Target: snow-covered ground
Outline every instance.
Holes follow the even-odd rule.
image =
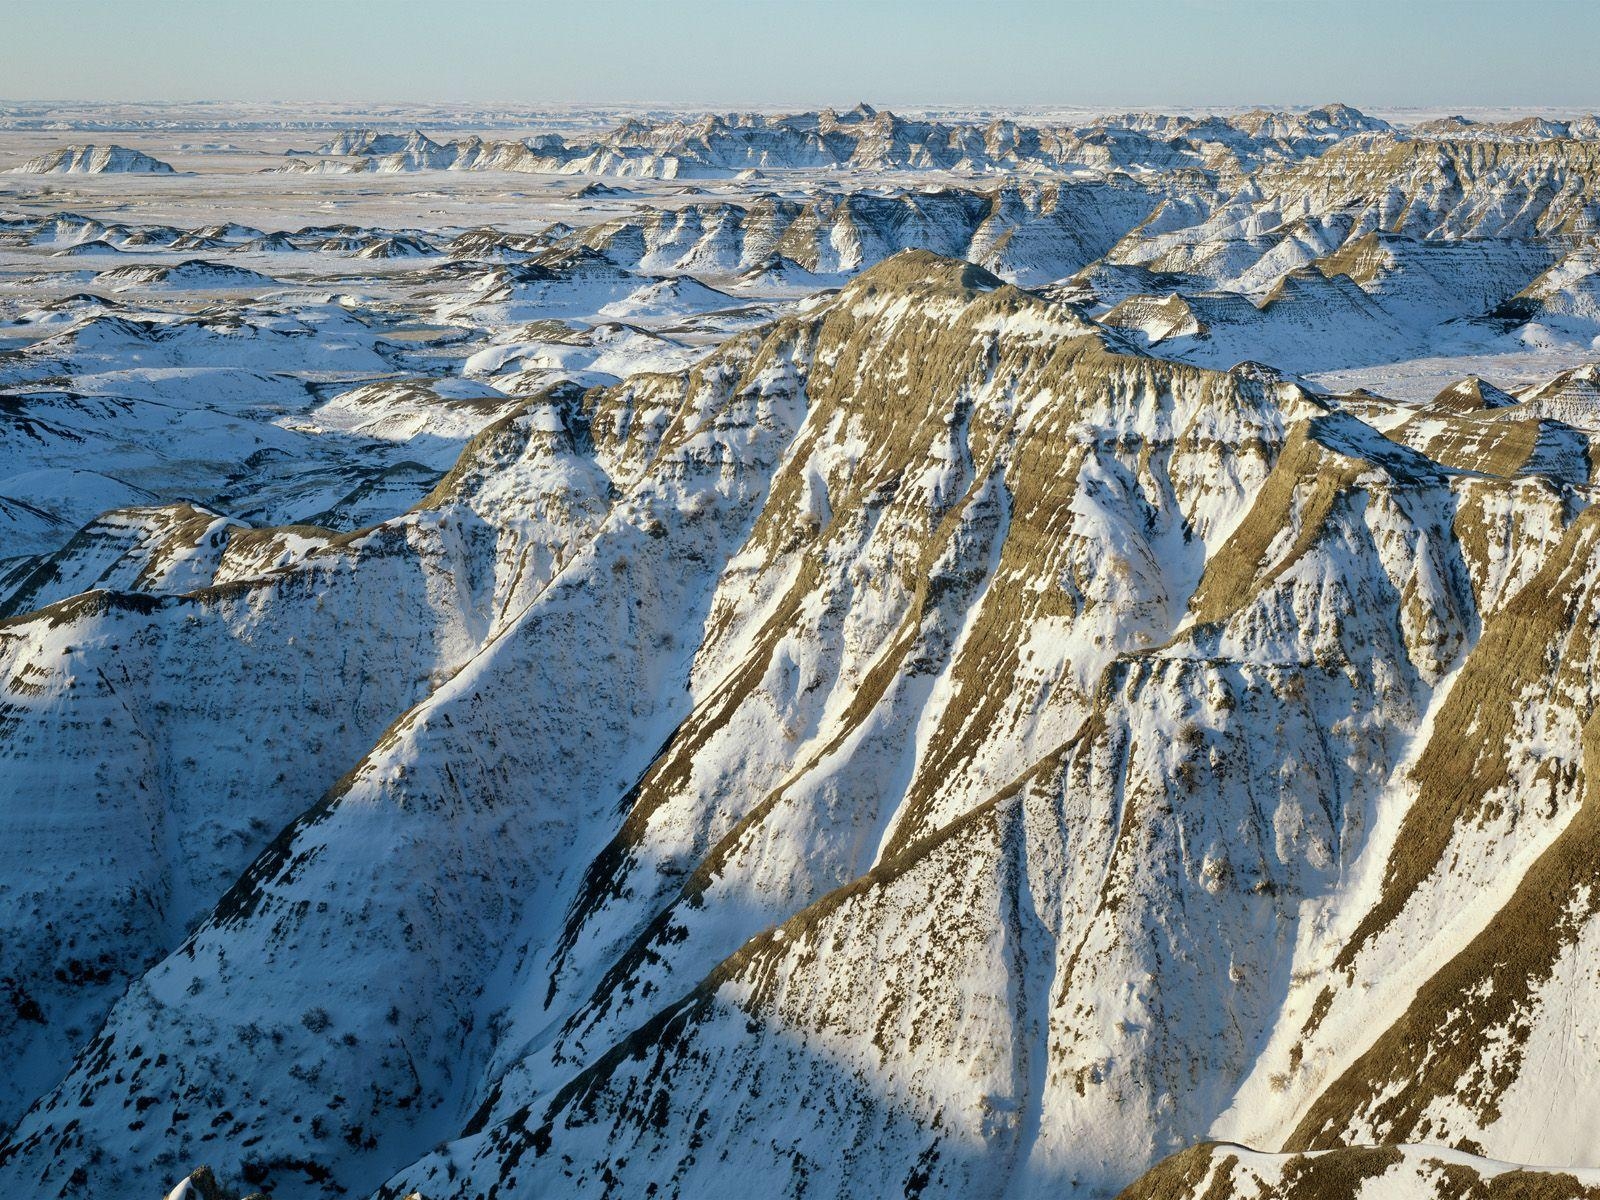
[[[1576,113],[1220,112],[677,113],[665,108],[35,106],[0,116],[0,170],[76,145],[127,146],[175,171],[0,175],[0,1054],[0,1193],[215,1200],[215,1181],[290,1197],[1049,1197],[1486,1196],[1594,1194],[1600,1121],[1600,879],[1594,868],[1600,540],[1591,470],[1600,429],[1600,126]]]

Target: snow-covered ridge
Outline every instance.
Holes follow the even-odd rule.
[[[405,174],[467,145],[407,132],[398,107],[303,155],[309,132],[222,151],[185,142],[180,178],[17,183],[0,218],[0,1055],[0,1190],[26,1196],[217,1196],[218,1181],[283,1197],[881,1195],[1034,1197],[1585,1196],[1593,1192],[1600,882],[1593,864],[1600,524],[1593,502],[1600,399],[1595,143],[1547,128],[1384,130],[1352,110],[1031,121],[891,116],[865,108],[797,116],[642,114],[625,126],[478,145],[485,163],[611,148],[630,180]],[[694,186],[648,178],[677,155],[721,176]],[[755,153],[813,153],[815,166],[734,166]],[[265,160],[312,167],[294,179],[257,171]]]
[[[30,174],[101,174],[108,173],[173,174],[173,168],[168,164],[140,151],[117,145],[91,145],[71,145],[39,156],[11,169],[13,173]]]
[[[862,104],[842,114],[832,110],[780,116],[752,113],[710,114],[690,120],[628,121],[595,139],[546,135],[521,141],[433,140],[416,130],[404,135],[349,129],[308,153],[319,156],[360,156],[363,168],[385,172],[429,169],[545,171],[671,179],[729,175],[747,169],[923,169],[1055,171],[1077,167],[1136,167],[1217,166],[1225,159],[1246,170],[1265,160],[1308,156],[1347,136],[1389,129],[1387,124],[1342,104],[1301,112],[1252,111],[1231,117],[1157,117],[1141,114],[1104,118],[1080,127],[1033,126],[1002,118],[985,124],[909,120]],[[286,169],[312,170],[302,158]]]
[[[1344,403],[1255,364],[1221,372],[1141,354],[1075,308],[1020,290],[973,264],[912,250],[865,271],[832,297],[724,344],[694,367],[547,391],[504,407],[421,504],[368,530],[242,529],[201,508],[133,510],[102,522],[53,567],[60,585],[98,573],[104,587],[3,624],[11,787],[56,798],[11,851],[34,865],[17,926],[77,929],[76,975],[33,938],[5,971],[49,1035],[19,1026],[19,1045],[67,1073],[22,1116],[0,1156],[5,1184],[61,1193],[60,1165],[157,1194],[203,1158],[226,1177],[285,1194],[628,1193],[716,1194],[743,1170],[831,1195],[883,1194],[915,1175],[926,1193],[1116,1191],[1172,1148],[1220,1125],[1277,1120],[1270,1106],[1237,1113],[1233,1098],[1279,1074],[1296,1113],[1365,1130],[1352,1020],[1380,1028],[1406,1010],[1387,965],[1433,930],[1437,954],[1551,890],[1518,898],[1515,863],[1566,836],[1579,764],[1557,770],[1551,810],[1488,813],[1516,831],[1499,844],[1437,822],[1439,759],[1553,660],[1513,639],[1530,627],[1580,653],[1572,621],[1595,578],[1586,467],[1529,401],[1467,386],[1422,413],[1366,395]],[[1450,1127],[1495,1157],[1540,1161],[1538,1133],[1461,1109]],[[1568,689],[1541,701],[1542,733],[1511,728],[1507,781],[1588,703]],[[1466,917],[1445,864],[1458,836],[1507,884]],[[86,823],[111,839],[94,882],[51,872]],[[348,394],[319,419],[351,429],[403,399],[378,385]],[[1430,847],[1371,892],[1346,890],[1357,866],[1391,847]],[[81,726],[136,749],[106,769],[51,731]],[[107,927],[98,895],[147,896],[137,930]],[[1388,842],[1382,815],[1418,789],[1413,832]],[[69,1067],[65,1009],[100,1031]],[[1447,1035],[1498,1046],[1493,1009]],[[162,746],[227,745],[170,774]],[[241,674],[256,681],[245,717],[218,708]],[[159,824],[164,838],[140,856],[111,853]],[[229,676],[200,686],[193,665],[227,657]]]
[[[1310,1195],[1335,1200],[1459,1200],[1480,1196],[1555,1197],[1588,1200],[1600,1195],[1600,1174],[1593,1170],[1572,1171],[1494,1161],[1443,1146],[1403,1145],[1356,1146],[1314,1154],[1290,1155],[1263,1153],[1230,1144],[1207,1144],[1186,1151],[1162,1163],[1122,1193],[1126,1200],[1160,1197],[1187,1200],[1208,1196],[1223,1200],[1251,1200]]]

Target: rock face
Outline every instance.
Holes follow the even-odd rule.
[[[565,139],[553,136],[494,142],[475,137],[440,143],[415,130],[406,136],[348,129],[309,153],[314,156],[363,156],[380,172],[444,169],[610,174],[661,179],[730,176],[745,170],[987,170],[1041,172],[1077,168],[1167,170],[1186,167],[1234,172],[1251,170],[1265,162],[1312,157],[1344,138],[1389,130],[1388,124],[1340,103],[1302,112],[1253,111],[1232,117],[1154,117],[1144,113],[1105,118],[1078,127],[1028,126],[1006,118],[980,124],[907,119],[862,104],[842,114],[831,109],[783,116],[749,113],[709,114],[693,119],[631,120],[599,136]]]
[[[0,1181],[35,1196],[166,1189],[196,1162],[276,1195],[725,1195],[757,1176],[775,1191],[829,1195],[1111,1195],[1199,1134],[1292,1150],[1280,1158],[1208,1147],[1155,1167],[1128,1195],[1289,1194],[1302,1177],[1418,1195],[1437,1178],[1463,1196],[1513,1186],[1492,1159],[1594,1165],[1582,1117],[1555,1119],[1536,1094],[1593,1089],[1595,1060],[1560,1049],[1593,1023],[1589,762],[1597,544],[1583,435],[1527,402],[1470,381],[1425,410],[1322,395],[1251,363],[1225,372],[1146,356],[1080,314],[959,261],[916,250],[891,257],[809,311],[732,339],[692,369],[528,397],[481,433],[415,510],[360,533],[240,529],[202,509],[132,511],[85,533],[0,623],[9,813],[33,806],[3,839],[10,1049],[42,1091],[0,1149]],[[1587,1195],[1583,1172],[1536,1178],[1563,1196]],[[118,753],[81,755],[76,729]]]
[[[951,188],[926,189],[889,196],[860,192],[828,193],[802,204],[770,196],[745,204],[710,202],[633,214],[602,222],[570,235],[572,244],[601,252],[613,263],[637,270],[725,274],[753,270],[776,255],[816,274],[849,275],[907,248],[966,258],[1022,285],[1041,284],[1072,274],[1103,256],[1130,230],[1152,214],[1164,198],[1160,190],[1121,179],[1107,182],[1007,184],[988,192]]]
[[[170,165],[143,152],[116,145],[72,145],[37,157],[13,169],[14,173],[35,174],[96,174],[109,173],[174,174],[174,169]]]
[[[639,121],[591,138],[490,142],[355,130],[288,164],[666,174],[826,171],[802,189],[549,187],[562,220],[498,228],[254,227],[213,212],[194,230],[59,212],[4,219],[0,253],[48,261],[69,283],[11,308],[0,366],[0,1003],[0,1193],[33,1197],[305,1198],[890,1196],[1110,1200],[1496,1200],[1600,1197],[1600,798],[1600,560],[1596,145],[1581,122],[1393,130],[1345,107],[1200,118],[1128,114],[1069,129],[906,120],[862,106],[848,112]],[[1040,174],[963,187],[873,183],[832,173],[929,169]],[[1414,399],[1378,394],[1413,372]]]
[[[1153,1200],[1157,1197],[1248,1197],[1252,1200],[1308,1196],[1338,1200],[1360,1196],[1390,1200],[1453,1199],[1471,1197],[1535,1197],[1568,1200],[1589,1200],[1600,1195],[1600,1172],[1519,1167],[1433,1146],[1388,1146],[1352,1147],[1315,1154],[1269,1155],[1232,1145],[1206,1144],[1172,1157],[1125,1190],[1119,1200]]]

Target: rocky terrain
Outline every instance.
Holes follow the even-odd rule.
[[[395,172],[436,169],[618,174],[660,179],[715,177],[752,169],[961,170],[1011,170],[1053,172],[1080,166],[1116,166],[1163,170],[1186,166],[1220,168],[1236,172],[1267,161],[1315,156],[1334,142],[1357,134],[1389,130],[1388,124],[1340,103],[1298,113],[1254,111],[1223,118],[1170,117],[1136,113],[1096,119],[1084,126],[1028,125],[1006,117],[983,124],[902,118],[862,103],[842,114],[832,110],[783,116],[737,113],[652,121],[632,118],[598,136],[546,135],[514,141],[469,137],[440,143],[414,129],[405,135],[366,129],[347,129],[278,170],[316,170],[331,156],[355,159],[335,169]]]
[[[1118,114],[1072,124],[898,116],[863,105],[844,113],[636,115],[608,129],[436,138],[394,124],[173,154],[174,179],[9,180],[0,190],[0,1041],[0,1190],[23,1197],[717,1197],[1511,1200],[1600,1196],[1600,878],[1596,878],[1600,520],[1589,511],[1600,426],[1600,143],[1592,118],[1387,122],[1346,107],[1204,115]]]
[[[73,145],[32,159],[13,169],[18,174],[100,174],[104,173],[143,174],[170,174],[174,171],[170,165],[142,152],[117,145]]]

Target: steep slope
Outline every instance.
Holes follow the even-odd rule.
[[[275,1134],[265,1150],[245,1155],[287,1185],[295,1178],[295,1161],[312,1162],[310,1179],[327,1179],[322,1165],[329,1138],[359,1163],[376,1151],[387,1170],[450,1130],[454,1102],[437,1112],[471,1081],[461,1053],[469,1053],[484,1036],[481,1015],[470,1017],[472,989],[450,984],[450,961],[470,975],[491,965],[488,947],[497,944],[485,916],[497,909],[514,930],[518,912],[543,912],[535,874],[525,892],[502,893],[499,881],[525,870],[515,865],[542,858],[560,879],[559,830],[569,825],[574,836],[582,834],[582,809],[562,816],[563,797],[583,798],[591,822],[610,810],[607,790],[625,788],[665,715],[655,711],[654,696],[669,704],[673,691],[662,680],[683,658],[673,638],[693,625],[708,582],[681,567],[687,555],[715,564],[763,488],[763,469],[796,414],[792,403],[775,394],[770,403],[751,408],[733,388],[740,372],[723,366],[693,379],[634,386],[597,404],[594,439],[598,453],[611,465],[611,480],[587,456],[571,459],[574,444],[549,404],[531,406],[528,415],[484,434],[436,493],[432,503],[413,517],[354,539],[333,539],[326,552],[305,555],[305,567],[267,574],[260,584],[192,595],[177,602],[175,616],[221,602],[282,616],[284,635],[251,641],[269,661],[282,659],[291,640],[297,655],[330,655],[350,664],[350,675],[317,678],[319,691],[342,684],[364,697],[361,711],[390,722],[430,687],[433,697],[378,739],[379,728],[354,729],[328,749],[323,773],[298,737],[283,737],[280,754],[293,754],[298,769],[287,780],[272,781],[284,761],[270,753],[219,760],[237,770],[255,765],[268,779],[240,781],[240,790],[265,783],[279,810],[278,822],[303,809],[343,772],[346,778],[306,816],[299,829],[351,818],[367,829],[353,839],[337,838],[356,857],[390,879],[385,855],[367,858],[380,834],[367,797],[410,775],[454,809],[458,802],[479,805],[485,824],[468,820],[466,810],[408,806],[421,820],[449,820],[458,831],[436,847],[452,865],[445,870],[465,884],[470,876],[502,897],[490,904],[488,895],[462,895],[458,905],[440,905],[418,861],[410,873],[421,890],[391,892],[396,943],[376,958],[365,935],[345,958],[351,997],[391,991],[360,979],[363,960],[390,978],[397,952],[420,955],[412,960],[435,984],[397,1008],[391,998],[359,1020],[327,992],[328,981],[300,976],[315,1001],[281,993],[283,1011],[303,1035],[322,1041],[328,1028],[305,1011],[335,1009],[348,1022],[336,1035],[348,1068],[329,1065],[326,1078],[354,1069],[371,1082],[357,1090],[353,1077],[337,1089],[371,1096],[371,1109],[352,1110],[331,1123],[320,1116],[306,1123],[304,1148]],[[277,904],[261,905],[276,869],[271,862],[300,871],[288,831],[166,966],[187,976],[176,994],[195,1007],[188,1015],[172,1007],[168,986],[156,978],[135,984],[110,1018],[114,1022],[206,1020],[206,1037],[235,1045],[239,1066],[281,1044],[278,1018],[244,1015],[263,994],[233,970],[240,961],[233,929]],[[214,1140],[225,1123],[187,1125],[194,1104],[236,1089],[185,1053],[153,1058],[134,1076],[123,1077],[140,1092],[138,1122],[120,1119],[97,1138],[121,1164],[106,1178],[127,1179],[129,1171],[160,1178],[188,1151],[184,1128],[193,1128],[194,1148]],[[250,1085],[266,1103],[246,1119],[286,1133],[296,1130],[307,1064],[296,1066],[299,1049],[280,1055],[277,1101],[266,1079],[273,1073],[258,1063]],[[262,700],[296,714],[325,703],[331,713],[350,709],[350,692],[325,699],[300,695],[314,677],[260,689]],[[518,704],[526,723],[518,730],[504,724],[500,703],[484,704],[483,696],[520,696],[529,676],[565,680],[536,705]],[[335,626],[324,650],[308,628],[309,614],[265,601],[261,589],[287,589]],[[417,572],[413,604],[423,610],[412,618],[421,647],[395,636],[403,626],[392,611],[397,584]],[[301,934],[287,939],[267,931],[279,950],[250,951],[252,974],[270,971],[277,955],[300,962]],[[358,935],[350,914],[321,905],[292,909],[328,929]],[[229,987],[240,987],[240,1020],[222,1028],[205,1016]],[[89,899],[71,887],[42,899],[72,906],[71,920],[96,925]],[[153,1070],[189,1095],[157,1114],[146,1101],[156,1094]],[[4,1153],[10,1171],[43,1143],[22,1128]],[[426,751],[427,740],[439,738],[492,751],[484,758]],[[305,579],[307,570],[348,574],[349,599],[329,594],[330,583]],[[434,566],[404,550],[413,537],[454,559]],[[38,925],[40,896],[23,893],[17,918]],[[355,628],[366,627],[383,649],[347,654],[360,644]],[[385,760],[407,748],[421,752],[412,767],[392,767]],[[514,803],[502,793],[511,779],[534,789]],[[510,507],[498,519],[484,521],[484,498]],[[68,1175],[46,1167],[44,1186],[71,1186]],[[173,845],[202,844],[193,830],[173,830]],[[327,880],[346,893],[352,861]],[[359,600],[381,598],[388,615],[378,620]],[[475,950],[447,950],[446,942],[470,933]],[[44,862],[51,829],[41,829],[34,861]],[[385,544],[392,568],[363,561]],[[393,660],[398,671],[390,686],[374,670]],[[781,362],[768,358],[749,363],[754,372],[781,369]],[[749,462],[748,482],[718,463]],[[191,780],[201,795],[216,794],[220,781]],[[209,982],[193,985],[185,962],[201,966]],[[242,807],[263,814],[264,834],[277,828],[259,802]],[[440,1005],[440,990],[454,990],[464,1007]],[[628,655],[602,649],[628,637],[635,648]],[[549,498],[515,520],[530,494]],[[125,815],[135,830],[151,816],[136,809]],[[50,609],[30,620],[68,626]],[[271,730],[268,713],[245,724],[256,730]],[[629,485],[645,461],[655,469],[636,485]],[[452,519],[453,497],[467,499],[467,509]],[[21,789],[31,777],[15,769],[8,776]],[[356,746],[377,744],[364,766]],[[466,875],[461,854],[481,861]],[[379,1050],[386,1029],[394,1030],[388,1052]],[[152,864],[131,860],[129,870],[147,872]],[[39,705],[38,720],[49,720],[52,706]],[[47,1123],[53,1102],[35,1111]],[[681,505],[684,519],[663,523]],[[527,455],[528,471],[509,470]],[[470,581],[478,595],[458,593]],[[424,908],[436,915],[416,925]],[[119,881],[103,871],[104,887]],[[647,596],[659,602],[639,612]]]
[[[1592,1034],[1587,992],[1595,924],[1592,895],[1594,696],[1588,686],[1597,524],[1592,508],[1579,516],[1529,585],[1491,622],[1440,713],[1416,769],[1418,800],[1406,815],[1376,903],[1353,933],[1335,965],[1357,975],[1449,917],[1449,933],[1433,938],[1428,957],[1437,964],[1399,1016],[1341,1075],[1329,1077],[1287,1143],[1293,1149],[1381,1138],[1439,1141],[1495,1156],[1595,1165],[1584,1117],[1539,1098],[1594,1087],[1589,1057],[1569,1055],[1562,1047]],[[1463,887],[1474,876],[1486,880],[1504,863],[1493,905],[1462,909]],[[1507,730],[1489,751],[1464,763],[1465,730],[1493,724]],[[1472,867],[1442,872],[1447,855]]]
[[[951,188],[905,192],[890,197],[862,192],[828,193],[802,204],[771,197],[745,205],[697,202],[672,211],[651,210],[601,223],[573,235],[572,244],[601,251],[612,262],[632,270],[723,275],[748,270],[777,254],[818,275],[854,273],[908,248],[971,259],[1011,281],[1028,285],[1048,282],[1077,271],[1103,255],[1131,227],[1149,215],[1161,198],[1158,191],[1120,179],[1103,183],[1069,182],[1004,186],[990,193]]]
[[[655,336],[542,320],[474,348],[473,377],[432,396],[392,380],[346,390],[310,411],[330,426],[399,438],[458,416],[435,401],[490,404],[502,415],[479,433],[423,505],[368,530],[248,529],[204,509],[147,506],[104,516],[9,587],[2,963],[18,1033],[0,1184],[27,1195],[157,1194],[203,1162],[278,1195],[1254,1195],[1370,1177],[1396,1196],[1527,1183],[1465,1154],[1590,1167],[1581,1115],[1565,1119],[1537,1094],[1595,1086],[1567,1031],[1587,1034],[1593,917],[1586,748],[1591,740],[1595,563],[1587,434],[1591,370],[1514,396],[1480,380],[1446,389],[1430,405],[1321,394],[1249,362],[1225,371],[1133,351],[1222,353],[1229,325],[1308,355],[1332,330],[1397,321],[1419,275],[1431,294],[1541,268],[1518,244],[1441,256],[1415,242],[1305,224],[1259,305],[1242,293],[1122,299],[1104,322],[896,237],[941,241],[994,264],[1084,265],[1135,207],[1140,239],[1194,230],[1183,208],[1134,187],[1005,190],[975,203],[968,193],[825,197],[808,204],[706,205],[597,226],[527,260],[455,264],[439,312],[488,325],[636,299],[723,302],[681,277],[648,285],[635,270],[745,269],[779,254],[807,269],[858,270],[837,293],[671,370],[520,399],[509,386],[568,352]],[[1169,238],[1172,268],[1235,272],[1283,245],[1262,191],[1223,206],[1244,235],[1220,256]],[[164,337],[104,325],[10,366],[25,384],[102,338]],[[1165,1155],[1216,1136],[1290,1154]],[[915,158],[877,113],[833,116]],[[1270,114],[1242,136],[1301,136]],[[83,731],[129,749],[97,758]]]
[[[1273,1018],[1291,947],[1297,898],[1329,886],[1391,771],[1429,691],[1459,646],[1472,604],[1464,570],[1447,556],[1394,580],[1379,564],[1379,542],[1413,547],[1439,535],[1450,493],[1410,498],[1418,483],[1448,478],[1348,419],[1314,415],[1286,445],[1250,517],[1219,545],[1191,608],[1201,623],[1166,649],[1128,654],[1103,676],[1087,722],[994,798],[912,826],[887,842],[872,871],[741,948],[697,987],[546,1100],[514,1107],[504,1084],[485,1115],[505,1116],[386,1192],[442,1186],[441,1172],[464,1171],[472,1186],[533,1195],[552,1185],[637,1187],[672,1176],[671,1195],[726,1188],[724,1161],[759,1167],[834,1195],[889,1189],[916,1179],[942,1195],[1014,1189],[1044,1195],[1074,1180],[1097,1191],[1223,1106]],[[756,836],[766,812],[734,829],[745,848],[709,859],[670,918],[648,929],[631,976],[612,975],[596,993],[609,998],[659,995],[663,968],[734,915],[718,891],[737,893],[745,909],[760,896],[742,863],[770,868],[782,842]],[[1303,486],[1315,498],[1293,541],[1241,575],[1263,527],[1276,531]],[[782,825],[813,860],[862,776],[823,792],[825,825]],[[1427,587],[1443,625],[1402,616],[1401,593]],[[1261,646],[1299,643],[1306,658],[1257,668]],[[1228,997],[1216,1013],[1194,1012],[1176,998],[1199,993]],[[1352,577],[1348,555],[1365,539],[1373,578]],[[1303,752],[1329,726],[1336,741],[1310,763]],[[1362,517],[1365,495],[1394,488],[1382,511]],[[791,881],[807,864],[790,860],[763,877]],[[786,808],[805,784],[790,778],[774,796]],[[843,1144],[873,1149],[838,1159],[823,1148]],[[1278,715],[1278,732],[1263,742],[1265,713]],[[716,1106],[727,1095],[741,1097],[736,1113]],[[1347,479],[1329,495],[1329,468]]]
[[[1521,335],[1530,344],[1543,345],[1579,334],[1583,311],[1584,243],[1600,212],[1600,143],[1575,141],[1435,140],[1386,134],[1346,137],[1314,157],[1265,165],[1246,178],[1220,179],[1221,196],[1196,188],[1170,198],[1145,223],[1131,228],[1107,257],[1111,263],[1190,277],[1200,285],[1263,299],[1288,273],[1313,264],[1326,275],[1351,279],[1394,323],[1414,332],[1426,331],[1443,344],[1490,337],[1497,331],[1543,315],[1541,304],[1548,292],[1554,332],[1541,325]],[[1490,316],[1494,323],[1481,329],[1440,327],[1443,321]],[[1542,274],[1568,251],[1572,262],[1545,281]],[[1357,326],[1343,340],[1361,345],[1370,338]],[[1269,362],[1274,348],[1269,338],[1258,353]]]
[[[1259,177],[1259,187],[1285,218],[1321,215],[1342,208],[1354,221],[1357,235],[1375,230],[1424,238],[1578,237],[1592,228],[1600,154],[1600,143],[1568,140],[1539,143],[1520,141],[1438,141],[1381,136],[1344,140],[1313,161],[1266,168]]]
[[[1053,172],[1088,169],[1109,171],[1205,168],[1236,174],[1272,162],[1313,157],[1344,138],[1387,131],[1388,124],[1340,103],[1298,112],[1256,110],[1225,118],[1130,114],[1100,118],[1080,126],[1032,125],[1001,117],[987,122],[907,119],[862,103],[842,114],[832,109],[792,114],[737,113],[629,120],[599,135],[564,138],[547,134],[515,141],[488,141],[476,135],[439,144],[414,130],[405,136],[351,128],[308,153],[313,156],[365,156],[379,171],[486,170],[616,175],[660,179],[727,177],[742,171],[846,170],[863,171],[928,170]],[[279,170],[316,170],[312,159],[297,156]]]
[[[681,383],[638,381],[584,400],[596,452],[645,387],[682,396],[658,452],[574,556],[475,653],[262,859],[180,951],[130,989],[70,1078],[22,1122],[5,1157],[10,1177],[54,1187],[67,1111],[88,1172],[159,1170],[200,1152],[216,1119],[253,1147],[214,1146],[254,1183],[369,1186],[478,1111],[473,1177],[524,1192],[565,1156],[601,1162],[633,1121],[634,1052],[673,1028],[678,1082],[631,1169],[651,1175],[682,1156],[702,1098],[774,1071],[798,1097],[843,1068],[859,1100],[797,1117],[756,1098],[715,1132],[724,1149],[781,1121],[810,1132],[801,1155],[769,1164],[801,1178],[857,1111],[883,1135],[877,1153],[839,1164],[836,1187],[883,1186],[917,1172],[959,1189],[1000,1153],[1017,1188],[1076,1178],[1103,1186],[1219,1112],[1269,1022],[1294,919],[1286,898],[1319,890],[1404,742],[1379,732],[1413,724],[1471,622],[1471,589],[1450,557],[1392,575],[1415,545],[1448,546],[1449,473],[1258,372],[1222,376],[1108,352],[1091,327],[969,268],[913,253],[868,273],[820,315],[724,350]],[[1136,1005],[1144,1013],[1185,988],[1218,987],[1237,995],[1231,1012],[1151,1040],[1108,999],[1156,966],[1133,952],[1155,930],[1188,948]],[[1310,777],[1325,780],[1320,809],[1285,789],[1284,763],[1333,710],[1365,711]],[[1197,748],[1239,817],[1195,811],[1180,836],[1130,798],[1186,795]],[[905,966],[859,992],[853,938],[900,926]],[[960,1008],[912,1022],[910,1003],[942,979],[995,1005],[981,1037]],[[1177,1096],[1169,1065],[1204,1046],[1212,1084],[1168,1105],[1127,1107],[1126,1092]],[[1330,664],[1257,677],[1252,663],[1284,643]],[[381,917],[354,877],[403,863],[408,885],[389,892]],[[1262,746],[1251,688],[1304,725]],[[1257,563],[1243,547],[1284,519],[1299,539]],[[399,954],[431,985],[409,1001],[385,986]],[[768,1031],[711,1060],[694,1050],[752,1022]],[[578,664],[572,651],[621,637],[644,653]],[[529,676],[562,681],[523,709],[497,701]],[[1277,838],[1264,838],[1253,797],[1277,779]],[[581,1067],[591,1117],[575,1120],[563,1081]],[[332,1117],[295,1125],[308,1094],[339,1097]],[[937,1066],[971,1035],[972,1082]],[[309,946],[346,964],[337,981],[306,971]],[[1067,1049],[1113,1038],[1112,1071]],[[957,911],[943,884],[958,861],[973,888]],[[225,1099],[245,1079],[265,1105],[242,1116]],[[1256,856],[1222,848],[1228,826],[1255,830]],[[229,1050],[201,1064],[174,1050],[191,1037]],[[1145,874],[1165,862],[1192,883],[1156,886]],[[1421,587],[1429,616],[1405,617],[1401,594]],[[682,1188],[717,1184],[716,1154]],[[566,1149],[514,1165],[558,1132]],[[704,624],[705,633],[683,646],[666,633]],[[661,573],[686,551],[702,571]],[[1083,1122],[1115,1137],[1067,1138]],[[122,1103],[150,1112],[129,1131]]]
[[[27,579],[13,607],[62,591],[67,582],[121,582],[139,593],[94,591],[0,623],[9,686],[3,718],[8,731],[3,799],[7,823],[1,970],[18,1020],[4,1027],[15,1068],[5,1083],[8,1107],[49,1082],[130,978],[174,947],[278,830],[330,787],[398,715],[458,668],[552,575],[559,560],[605,512],[609,484],[593,464],[574,452],[574,398],[537,397],[479,437],[466,460],[419,511],[358,535],[335,536],[324,530],[246,531],[192,510],[110,514]],[[95,730],[95,744],[75,748],[58,731],[75,727]]]
[[[1326,1200],[1492,1200],[1523,1198],[1546,1200],[1589,1200],[1600,1195],[1600,1175],[1592,1171],[1571,1172],[1492,1161],[1436,1146],[1394,1146],[1351,1147],[1317,1154],[1271,1155],[1228,1144],[1209,1144],[1196,1147],[1162,1163],[1122,1192],[1119,1200],[1197,1200],[1202,1196],[1223,1200],[1269,1200],[1281,1197],[1311,1197]]]
[[[174,174],[174,169],[171,165],[142,152],[117,145],[73,145],[38,156],[11,170],[15,174],[98,174],[109,173]]]
[[[733,947],[765,918],[727,927],[757,901],[772,919],[837,831],[841,803],[886,771],[842,773],[843,761],[877,751],[895,684],[860,732],[821,738],[830,785],[821,791],[793,772],[688,879],[682,900],[652,924],[597,988],[591,1011],[562,1031],[553,1056],[595,1063],[547,1099],[516,1102],[561,1074],[529,1062],[499,1086],[466,1142],[396,1179],[385,1195],[454,1184],[516,1195],[670,1180],[669,1194],[723,1190],[732,1162],[839,1195],[907,1186],[954,1194],[1115,1187],[1130,1162],[1148,1161],[1183,1128],[1201,1127],[1224,1111],[1272,1027],[1292,956],[1298,898],[1327,891],[1362,848],[1368,825],[1438,684],[1470,642],[1485,563],[1451,535],[1456,507],[1502,506],[1513,484],[1489,486],[1400,449],[1351,419],[1309,409],[1246,520],[1215,551],[1193,602],[1194,631],[1150,658],[1135,654],[1103,680],[1090,720],[1016,784],[884,843],[873,871],[738,949],[689,994],[631,1034],[609,1012],[674,994],[664,972],[712,934]],[[640,894],[646,824],[608,865],[601,905],[629,903]],[[684,751],[658,759],[662,783],[721,755],[692,727]],[[622,1038],[597,1061],[580,1035],[608,1023]],[[1227,996],[1209,1017],[1162,996]],[[721,702],[717,720],[760,745],[755,728]],[[1173,806],[1185,795],[1214,798],[1176,821]],[[659,822],[658,785],[647,779],[639,799]],[[1239,820],[1215,810],[1218,793],[1239,798]],[[824,1149],[840,1145],[872,1148],[840,1159]],[[1305,747],[1322,743],[1326,756],[1306,763]],[[1254,807],[1276,793],[1271,816]]]

